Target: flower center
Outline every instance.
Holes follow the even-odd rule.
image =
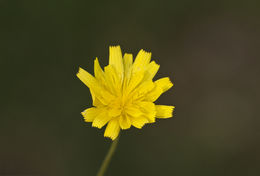
[[[115,117],[116,116],[124,115],[127,107],[131,106],[131,103],[129,98],[119,97],[115,99],[108,105],[112,110],[113,108],[113,113],[110,115]]]

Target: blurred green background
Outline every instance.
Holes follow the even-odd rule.
[[[153,53],[153,59],[161,65],[157,78],[169,75],[176,86],[165,94],[156,102],[176,106],[174,118],[156,121],[157,123],[147,125],[141,130],[133,128],[122,133],[118,149],[107,172],[107,176],[153,176],[162,175],[185,176],[232,176],[255,176],[260,175],[259,87],[260,1],[215,0],[211,1],[178,0],[166,1],[147,0],[143,1],[108,1],[66,0],[62,1],[48,0],[0,0],[0,62],[1,66],[0,157],[0,175],[33,175],[90,176],[95,175],[109,147],[111,141],[103,137],[104,130],[99,130],[84,122],[80,112],[91,106],[91,97],[88,89],[76,76],[79,65],[93,74],[93,59],[98,56],[103,67],[108,63],[108,46],[120,44],[123,52],[132,52],[135,56],[141,48]]]

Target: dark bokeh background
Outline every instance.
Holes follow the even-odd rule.
[[[258,0],[241,1],[229,0],[200,1],[188,0],[156,1],[152,0],[140,1],[79,1],[66,0],[62,1],[48,0],[0,0],[0,56],[1,72],[0,151],[0,175],[33,175],[90,176],[95,175],[110,144],[110,140],[103,138],[103,130],[99,130],[84,122],[79,112],[92,105],[88,88],[77,79],[76,73],[79,66],[93,73],[93,59],[98,56],[103,66],[108,63],[108,45],[120,44],[123,51],[135,54],[142,48],[153,53],[153,58],[162,66],[156,78],[169,75],[175,84],[174,88],[167,92],[159,99],[158,103],[176,105],[176,110],[173,119],[159,120],[155,124],[146,125],[141,131],[133,128],[122,133],[119,146],[107,174],[111,176],[142,176],[147,175],[210,176],[255,176],[260,174],[260,165],[259,95],[259,88],[260,4]]]

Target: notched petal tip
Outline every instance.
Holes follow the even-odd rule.
[[[133,58],[133,54],[129,53],[124,53],[123,58],[124,59],[133,59],[132,56]]]
[[[120,45],[110,45],[109,47],[111,48],[120,47]]]
[[[94,107],[90,108],[89,108],[85,110],[82,112],[81,113],[84,118],[84,121],[87,122],[93,122],[94,119],[97,115],[98,114],[98,110]]]
[[[111,45],[113,46],[109,46],[109,52],[114,51],[121,51],[121,49],[120,45]]]
[[[170,89],[173,85],[173,84],[170,79],[169,77],[166,77],[162,78],[158,80],[155,81],[155,84],[162,89],[163,93]]]
[[[146,123],[145,123],[141,125],[136,125],[138,124],[134,125],[133,126],[138,129],[142,129],[145,125],[146,124],[150,123],[148,122]]]
[[[103,128],[101,127],[97,124],[96,123],[92,123],[92,127],[94,127],[99,129]]]
[[[83,70],[80,66],[78,69],[77,75],[84,70],[84,68]]]
[[[149,51],[146,51],[145,49],[141,49],[139,52],[147,54],[153,54]]]
[[[119,136],[110,136],[112,135],[109,136],[104,134],[104,137],[107,138],[111,139],[113,141]]]
[[[91,87],[95,88],[98,87],[98,84],[95,78],[89,73],[85,70],[79,67],[79,70],[77,74],[76,75],[87,87],[91,88]]]
[[[170,77],[166,77],[169,79],[169,83],[171,84],[171,87],[175,85],[174,84],[171,80]]]
[[[118,137],[106,136],[104,135],[105,138],[108,138],[112,140],[113,141]]]

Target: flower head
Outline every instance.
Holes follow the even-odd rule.
[[[123,58],[120,46],[111,46],[109,49],[109,65],[105,67],[103,72],[97,57],[94,62],[94,77],[80,67],[77,75],[80,80],[89,87],[92,97],[93,103],[93,107],[89,108],[82,112],[85,122],[92,122],[93,127],[101,128],[107,124],[105,131],[104,136],[112,139],[113,140],[117,137],[121,129],[125,130],[133,126],[140,129],[147,123],[154,123],[156,118],[171,118],[174,106],[160,105],[155,105],[154,103],[159,97],[163,93],[172,87],[173,85],[168,77],[153,81],[153,79],[159,68],[158,64],[151,60],[151,53],[140,50],[136,57],[134,63],[132,54],[125,53]]]

